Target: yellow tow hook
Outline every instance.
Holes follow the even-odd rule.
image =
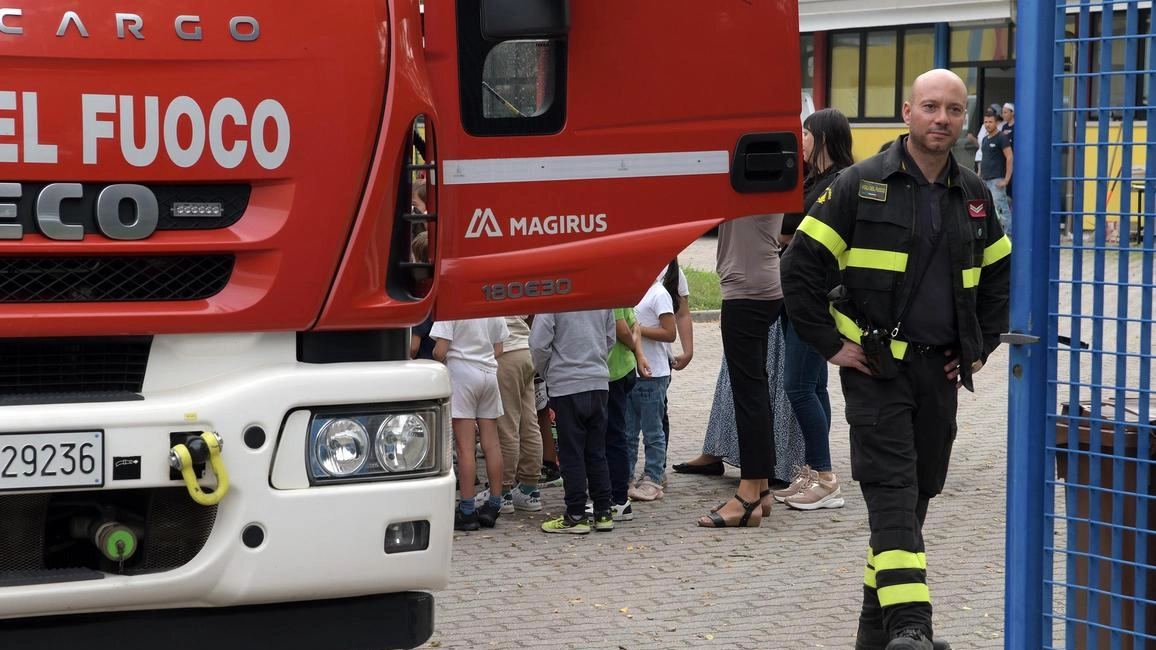
[[[176,444],[170,449],[169,463],[172,468],[180,472],[191,498],[197,503],[204,506],[217,505],[227,492],[229,487],[228,473],[220,456],[223,442],[219,435],[214,432],[203,432],[199,438],[192,438],[185,444]],[[217,478],[217,487],[211,492],[205,492],[198,483],[194,467],[195,463],[204,463],[207,459]]]

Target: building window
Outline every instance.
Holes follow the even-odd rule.
[[[802,91],[808,94],[813,94],[814,78],[814,64],[815,60],[814,39],[814,34],[802,34],[800,38],[800,51]]]
[[[1112,119],[1122,119],[1123,108],[1144,108],[1147,104],[1148,83],[1148,60],[1150,9],[1135,9],[1134,25],[1129,29],[1127,12],[1122,10],[1110,12],[1110,23],[1105,24],[1103,12],[1095,12],[1090,17],[1090,38],[1095,39],[1091,43],[1090,67],[1083,71],[1094,73],[1088,82],[1090,97],[1089,106],[1107,108]],[[1130,84],[1134,94],[1134,101],[1127,102],[1126,90]],[[1102,83],[1107,82],[1107,98],[1102,100],[1103,90]],[[1140,36],[1128,39],[1120,38],[1126,35]],[[1098,119],[1094,111],[1091,118]],[[1131,57],[1129,49],[1135,49]]]
[[[934,67],[934,33],[931,27],[906,28],[832,33],[830,40],[830,104],[844,113],[848,118],[862,121],[893,122],[902,120],[902,105],[910,90],[914,77]]]
[[[896,115],[897,45],[897,33],[893,31],[874,31],[866,33],[866,73],[864,118],[891,118]]]
[[[856,118],[860,116],[860,33],[836,34],[831,37],[830,78],[831,89],[830,96],[830,105],[840,110],[849,118]]]
[[[985,63],[1014,60],[1013,48],[1014,38],[1012,27],[1005,23],[997,24],[975,24],[953,25],[950,29],[950,58],[953,65],[977,62]]]

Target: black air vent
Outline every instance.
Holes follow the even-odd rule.
[[[0,396],[43,394],[110,392],[115,393],[139,393],[142,387],[152,339],[147,337],[138,337],[23,339],[0,339]]]
[[[220,292],[228,283],[234,264],[233,255],[185,255],[181,256],[67,257],[14,257],[0,258],[0,303],[65,303],[131,301],[184,301],[208,298]]]

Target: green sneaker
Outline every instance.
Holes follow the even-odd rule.
[[[541,528],[543,532],[552,533],[588,534],[592,531],[589,521],[586,517],[572,517],[568,515],[563,515],[553,519],[548,520],[542,523]]]
[[[614,530],[614,520],[611,511],[607,510],[607,511],[598,512],[593,517],[593,526],[594,530],[602,532]]]

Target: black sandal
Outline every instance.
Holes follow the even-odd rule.
[[[760,502],[768,496],[772,494],[772,489],[761,490],[759,497]],[[772,510],[772,505],[765,505],[762,510],[762,516],[766,517],[770,515]],[[726,500],[712,508],[710,512],[715,513],[726,504]]]
[[[761,511],[759,518],[751,520],[755,510],[761,506],[761,498],[753,502],[747,502],[736,493],[733,498],[740,503],[744,512],[737,522],[729,522],[721,515],[716,511],[709,512],[705,517],[709,520],[710,524],[704,524],[702,519],[698,520],[699,527],[712,527],[716,528],[731,527],[758,527],[761,522]]]

